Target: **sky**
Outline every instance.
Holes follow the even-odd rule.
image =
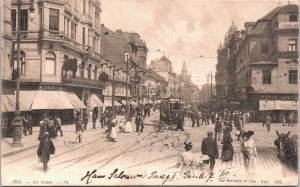
[[[207,74],[215,74],[217,61],[217,49],[220,44],[224,42],[224,37],[233,21],[239,30],[244,29],[244,22],[255,21],[261,18],[277,6],[282,6],[288,4],[288,0],[189,0],[101,0],[102,5],[101,22],[108,28],[112,30],[120,29],[130,32],[137,32],[146,43],[148,48],[147,62],[149,65],[152,59],[160,58],[164,53],[172,62],[174,71],[179,74],[181,70],[183,62],[187,63],[189,73],[191,73],[193,82],[200,87],[203,84],[208,83]],[[296,3],[294,0],[289,3]]]

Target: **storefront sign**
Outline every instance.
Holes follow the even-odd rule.
[[[298,22],[279,22],[279,29],[288,29],[293,28],[298,29]]]
[[[296,96],[286,96],[272,95],[274,96],[270,95],[260,95],[259,98],[261,100],[287,100],[294,101],[298,100],[298,97]]]
[[[279,58],[298,58],[298,52],[296,51],[289,51],[285,52],[279,52]]]

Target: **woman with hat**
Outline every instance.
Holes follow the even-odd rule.
[[[132,129],[130,117],[129,116],[126,120],[124,130],[124,132],[128,133],[132,132]]]
[[[181,166],[181,170],[180,175],[183,176],[185,172],[190,171],[190,173],[193,177],[194,173],[195,168],[196,170],[196,156],[195,154],[191,152],[192,147],[192,143],[190,142],[191,143],[184,142],[185,148],[185,152],[181,153],[177,161],[177,168],[180,168]]]
[[[244,159],[244,163],[245,167],[247,173],[251,175],[251,174],[255,174],[254,171],[255,169],[257,152],[255,143],[253,139],[251,138],[254,133],[253,131],[246,131],[248,132],[244,132],[243,135],[245,138],[245,140],[241,142],[241,148],[243,155]]]
[[[44,172],[47,172],[48,167],[47,165],[50,159],[50,154],[54,154],[55,152],[55,147],[52,141],[49,137],[49,133],[47,132],[45,132],[42,139],[40,141],[39,147],[37,151],[38,156],[41,161],[43,162],[43,166]]]
[[[117,124],[117,120],[114,118],[111,123],[111,127],[110,136],[111,141],[116,142],[117,136],[117,129],[116,128]]]

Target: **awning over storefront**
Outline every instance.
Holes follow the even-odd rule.
[[[276,110],[298,110],[298,101],[287,101],[278,100],[274,101],[276,102]]]
[[[77,109],[86,108],[86,106],[84,104],[78,97],[75,93],[71,92],[66,92],[60,91],[60,94],[64,94],[68,99],[71,104]]]
[[[271,110],[298,110],[298,101],[291,101],[273,100],[260,100],[259,103],[259,109],[260,111]]]
[[[105,107],[105,103],[104,105],[103,103],[99,98],[97,95],[92,93],[91,95],[91,99],[90,106],[93,110],[94,107]]]
[[[31,106],[36,94],[36,91],[20,91],[20,111],[29,111],[31,110]],[[7,95],[3,94],[5,95],[1,95],[1,112],[13,112],[15,111],[16,103],[16,95]]]
[[[74,106],[70,103],[68,98],[62,93],[61,93],[58,91],[39,91],[41,90],[37,91],[33,101],[32,104],[31,108],[32,110],[47,109],[74,109]]]
[[[105,100],[104,103],[105,107],[112,107],[112,100]],[[122,104],[116,100],[114,100],[114,106],[122,106]]]
[[[138,104],[136,102],[131,100],[132,101],[130,101],[132,105],[136,105],[137,107]]]

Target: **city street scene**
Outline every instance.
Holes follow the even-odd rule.
[[[299,31],[298,16],[299,12],[298,1],[274,0],[255,1],[199,0],[2,0],[1,5],[1,156],[1,185],[7,186],[134,185],[264,186],[298,186],[298,39]]]

